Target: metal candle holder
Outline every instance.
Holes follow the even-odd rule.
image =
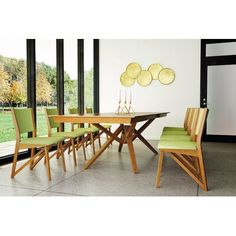
[[[125,91],[125,96],[124,105],[122,108],[121,101],[121,90],[120,93],[118,104],[119,104],[117,109],[115,113],[120,114],[126,114],[135,113],[135,112],[131,105],[132,101],[132,95],[130,91],[130,97],[129,106],[127,106],[127,98],[126,94],[127,95]]]

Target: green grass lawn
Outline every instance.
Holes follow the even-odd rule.
[[[12,141],[15,140],[15,131],[12,118],[12,115],[10,111],[6,111],[4,112],[0,112],[0,143],[8,141]],[[38,110],[37,108],[37,134],[38,136],[42,136],[47,135],[48,132],[47,127],[45,114],[44,110],[39,108]],[[65,127],[66,130],[70,130],[70,124],[66,124]],[[27,135],[23,136],[26,137],[26,136]]]
[[[13,125],[12,117],[10,112],[0,112],[0,142],[3,142],[13,140],[15,139],[15,133]]]

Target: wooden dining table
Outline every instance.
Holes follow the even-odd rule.
[[[101,113],[78,115],[54,115],[54,121],[58,123],[89,123],[96,127],[108,135],[107,141],[102,145],[100,149],[96,151],[94,155],[86,162],[84,168],[86,169],[94,163],[109,146],[113,141],[117,141],[119,144],[118,151],[121,152],[124,144],[127,144],[129,152],[131,162],[132,170],[135,174],[139,172],[136,160],[134,147],[133,143],[136,138],[140,139],[154,154],[158,154],[157,153],[156,149],[143,137],[142,132],[157,118],[165,117],[170,112],[139,112],[135,113],[127,114],[105,113]],[[103,127],[102,123],[118,124],[118,128],[113,131],[111,131]],[[136,128],[136,125],[140,122],[145,122],[138,128]]]

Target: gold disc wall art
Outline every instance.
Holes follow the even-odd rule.
[[[126,68],[126,72],[129,77],[133,79],[136,79],[137,77],[140,73],[142,69],[140,65],[137,63],[130,63]]]
[[[163,66],[159,64],[151,64],[148,69],[148,71],[150,71],[152,75],[153,80],[158,80],[159,78],[159,73],[163,68]]]
[[[131,86],[135,83],[135,79],[131,78],[128,76],[127,72],[126,72],[122,73],[122,74],[120,78],[120,82],[123,86],[130,87]]]
[[[137,80],[138,84],[144,87],[145,87],[151,84],[152,80],[152,75],[150,71],[146,70],[142,70],[140,74],[138,75]]]
[[[173,70],[169,68],[165,68],[161,70],[159,74],[159,81],[163,84],[167,85],[172,83],[173,82],[175,78],[175,74]]]
[[[134,85],[136,81],[140,86],[145,87],[151,84],[153,79],[154,80],[158,80],[164,85],[168,85],[172,83],[175,79],[175,73],[172,69],[168,68],[164,68],[161,64],[157,63],[154,63],[149,66],[147,70],[142,70],[142,68],[139,63],[133,62],[127,65],[125,72],[122,73],[120,77],[120,82],[123,86],[128,87]]]

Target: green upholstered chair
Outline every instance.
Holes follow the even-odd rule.
[[[101,124],[106,130],[107,128],[110,132],[111,130],[112,125],[108,124],[101,123],[103,124]],[[89,114],[93,113],[93,109],[90,107],[86,107],[86,109],[85,109],[87,114]],[[101,131],[100,131],[100,137],[102,134],[103,133],[105,132]],[[108,136],[106,133],[106,137],[108,140]],[[112,146],[112,143],[111,144]]]
[[[89,114],[93,113],[93,109],[90,107],[86,107],[86,113]],[[109,129],[113,126],[109,124],[101,124],[104,128]]]
[[[73,124],[71,129],[77,131],[75,130],[83,129],[85,130],[87,135],[86,140],[86,146],[90,145],[88,144],[92,145],[93,154],[95,154],[95,144],[94,142],[97,138],[99,145],[99,147],[101,147],[101,143],[99,129],[95,127],[90,125],[91,124],[82,124],[86,126],[83,128],[82,129],[81,124]],[[69,114],[80,114],[79,108],[68,108]],[[77,128],[75,128],[75,125],[77,125]]]
[[[191,132],[190,128],[191,126],[193,116],[195,108],[187,108],[185,116],[184,123],[183,127],[165,127],[163,128],[163,132],[161,133],[165,134],[169,134],[173,135],[180,134],[187,134]]]
[[[194,131],[191,136],[191,140],[180,140],[179,138],[168,140],[161,140],[158,144],[159,154],[159,158],[157,171],[156,182],[156,186],[160,188],[160,178],[163,164],[164,154],[168,154],[194,181],[205,191],[207,191],[207,182],[206,178],[202,152],[201,141],[202,134],[206,119],[208,110],[207,108],[200,108],[198,112],[197,117],[196,125]]]
[[[73,131],[69,132],[62,131],[62,124],[56,123],[53,118],[53,115],[59,115],[59,112],[57,108],[45,108],[45,111],[48,128],[48,136],[51,137],[63,137],[66,141],[64,145],[63,146],[63,150],[69,149],[70,147],[72,148],[71,150],[73,153],[73,158],[75,166],[77,165],[76,156],[76,144],[75,140],[76,140],[79,138],[83,139],[80,141],[83,148],[84,155],[84,159],[86,160],[86,156],[84,142],[83,137],[86,133],[86,130],[84,129],[77,129]]]
[[[48,179],[51,180],[50,161],[51,157],[56,155],[62,157],[63,168],[65,172],[66,170],[62,145],[64,138],[62,137],[36,137],[36,130],[34,116],[31,108],[18,109],[12,108],[12,113],[16,134],[16,141],[14,157],[11,174],[11,178],[14,178],[15,175],[19,173],[22,169],[28,165],[30,165],[31,171],[39,161],[45,156],[45,163],[46,161]],[[20,149],[31,149],[31,156],[29,160],[23,164],[16,170],[17,164],[18,154]],[[50,158],[49,151],[53,145],[57,145],[57,150]],[[27,132],[32,132],[32,137],[23,139],[21,138],[22,134],[29,133]],[[35,151],[36,148],[40,150],[36,154]]]
[[[176,130],[176,132],[163,132],[160,138],[160,141],[174,140],[185,141],[189,141],[193,138],[195,134],[194,134],[197,123],[197,119],[199,111],[199,108],[195,108],[191,110],[193,111],[193,112],[191,116],[191,123],[188,124],[188,132],[181,132]]]

